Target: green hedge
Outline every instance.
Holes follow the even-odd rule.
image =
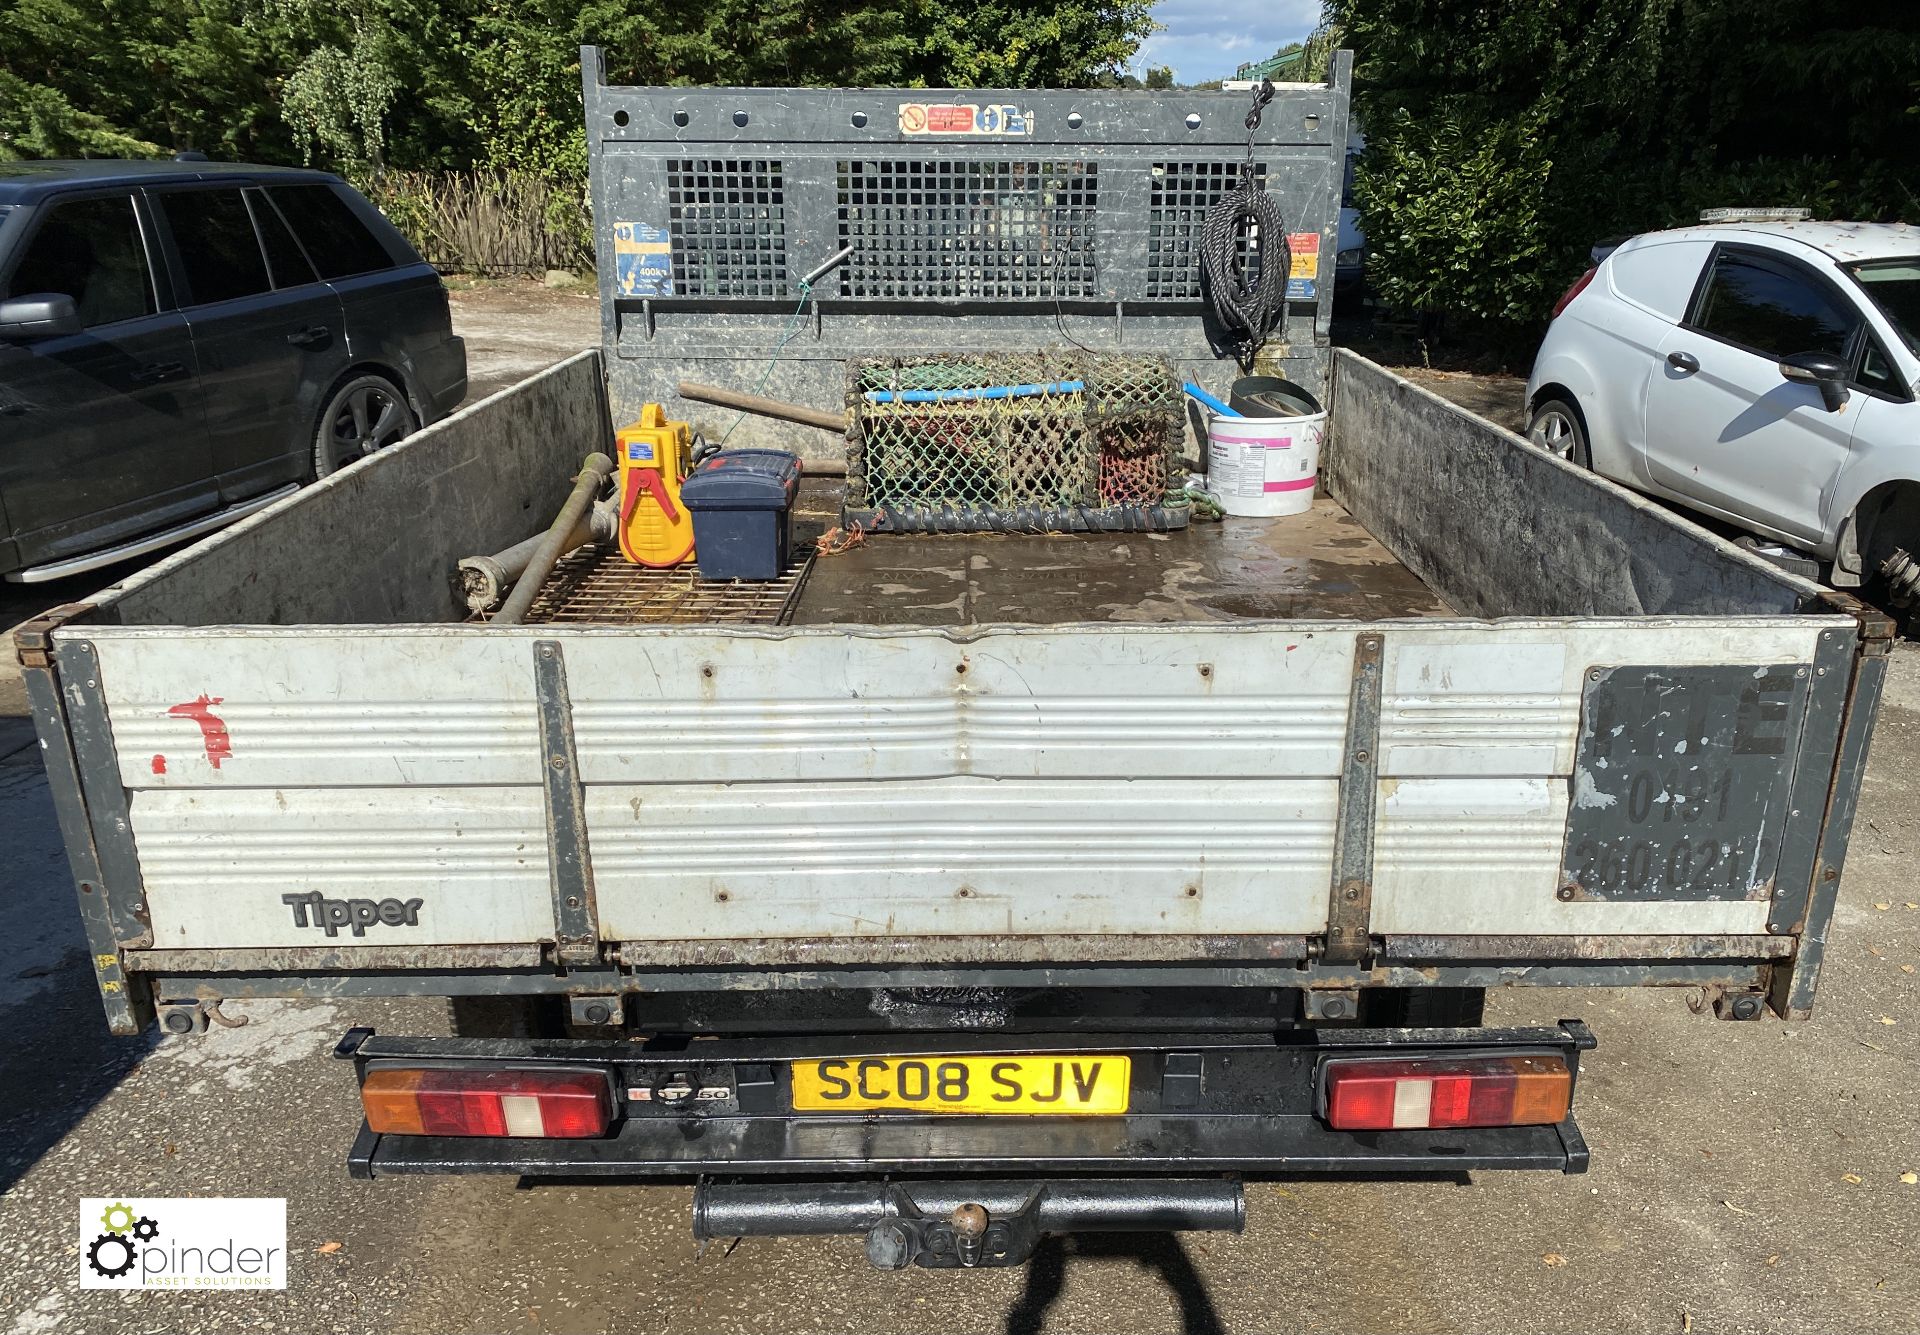
[[[1920,220],[1920,5],[1841,0],[1818,7],[1778,0],[1486,0],[1470,5],[1427,0],[1330,0],[1329,20],[1356,50],[1355,117],[1368,138],[1354,186],[1369,245],[1368,281],[1387,303],[1401,310],[1527,328],[1539,325],[1598,240],[1696,221],[1705,206],[1807,206],[1818,217],[1879,221]]]

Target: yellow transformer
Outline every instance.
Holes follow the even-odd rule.
[[[679,495],[689,462],[689,425],[683,421],[668,421],[659,403],[646,403],[637,422],[616,432],[620,510],[618,536],[621,553],[630,561],[643,566],[659,568],[680,565],[693,556],[694,534],[691,518]]]

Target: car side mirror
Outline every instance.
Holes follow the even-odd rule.
[[[1847,365],[1829,354],[1810,352],[1790,355],[1781,359],[1778,365],[1781,376],[1791,382],[1815,386],[1820,393],[1826,412],[1837,412],[1848,400],[1847,382],[1851,373]]]
[[[0,338],[28,340],[65,336],[81,332],[83,328],[74,299],[68,294],[38,293],[20,296],[0,301]]]

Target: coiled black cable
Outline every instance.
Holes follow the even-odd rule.
[[[1208,211],[1202,226],[1200,253],[1204,289],[1224,341],[1245,365],[1284,316],[1290,259],[1285,222],[1278,202],[1254,171],[1253,144],[1263,107],[1274,96],[1271,83],[1263,80],[1247,116],[1248,154],[1239,184]],[[1251,234],[1252,244],[1245,249],[1250,264],[1257,264],[1257,272],[1250,282],[1242,264],[1243,244]]]
[[[1281,206],[1260,182],[1243,180],[1241,184],[1210,209],[1204,221],[1200,248],[1206,292],[1217,321],[1242,362],[1249,361],[1283,317],[1290,260]],[[1242,269],[1242,238],[1251,230],[1256,235],[1251,254],[1259,269],[1250,286]]]

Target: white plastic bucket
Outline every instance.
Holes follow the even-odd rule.
[[[1303,513],[1311,509],[1326,416],[1324,412],[1311,415],[1274,418],[1212,416],[1209,429],[1208,489],[1229,516],[1270,517]]]

